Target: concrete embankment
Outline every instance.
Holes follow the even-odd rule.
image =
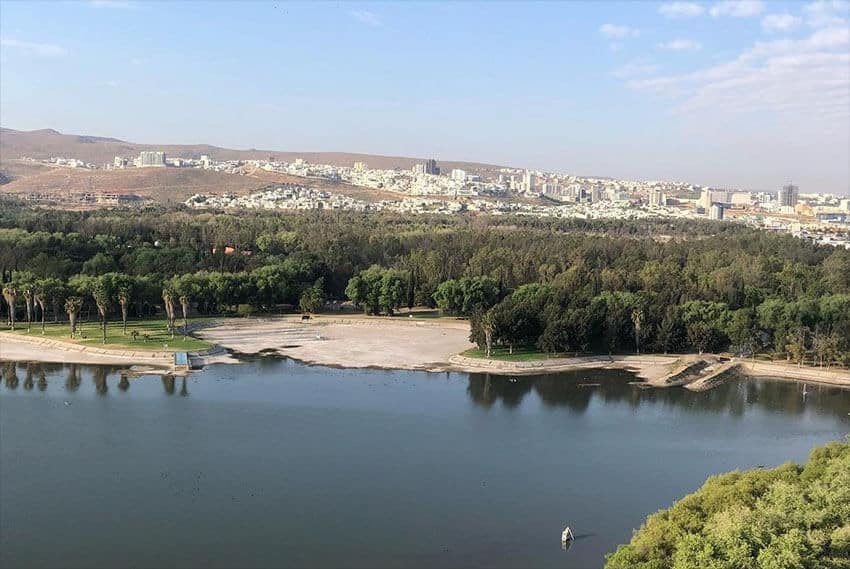
[[[707,391],[731,379],[745,378],[797,381],[823,384],[850,388],[850,370],[827,370],[823,368],[803,367],[775,362],[754,362],[725,358],[711,354],[699,355],[670,356],[652,355],[619,356],[593,356],[569,358],[557,358],[525,362],[510,362],[467,357],[459,355],[451,358],[450,363],[455,370],[476,373],[489,373],[503,375],[526,375],[550,373],[580,369],[624,369],[635,372],[637,376],[645,381],[646,386],[666,388],[680,386],[693,391]]]
[[[824,368],[804,367],[774,362],[750,362],[739,360],[731,360],[717,365],[697,379],[684,385],[688,389],[694,391],[705,391],[713,388],[731,379],[745,378],[793,381],[837,386],[850,388],[850,370],[828,370]]]
[[[527,375],[551,373],[581,369],[624,369],[635,372],[638,377],[653,384],[669,374],[671,368],[681,359],[675,356],[651,355],[597,356],[587,356],[568,358],[558,358],[521,362],[510,362],[498,360],[468,357],[456,354],[448,361],[454,370],[476,373],[487,373],[503,375]]]

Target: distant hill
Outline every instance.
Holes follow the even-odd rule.
[[[205,154],[215,160],[266,159],[272,156],[278,161],[290,162],[300,157],[309,162],[329,164],[339,166],[351,166],[356,161],[364,161],[371,168],[387,169],[398,168],[411,168],[415,163],[422,162],[423,158],[400,157],[340,152],[300,152],[251,149],[247,150],[228,149],[205,144],[187,145],[157,144],[139,144],[111,138],[84,135],[64,134],[52,129],[21,131],[0,127],[0,158],[4,161],[26,157],[41,159],[56,157],[73,158],[100,165],[112,162],[115,156],[134,157],[144,150],[162,150],[169,156],[196,159]],[[484,172],[499,168],[495,165],[458,161],[437,160],[444,171],[459,168],[475,172]]]

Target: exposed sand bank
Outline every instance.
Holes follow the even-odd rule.
[[[111,349],[83,346],[68,342],[45,338],[35,335],[29,336],[0,332],[0,361],[30,361],[60,363],[127,365],[139,364],[155,366],[159,368],[173,368],[173,352],[135,351],[123,349]]]
[[[198,337],[237,352],[248,354],[273,353],[290,357],[306,363],[351,368],[380,368],[442,371],[451,367],[449,361],[452,356],[474,346],[468,341],[469,329],[468,322],[453,320],[437,320],[352,316],[318,316],[302,323],[299,316],[262,319],[227,320],[216,326],[197,331]],[[210,360],[222,361],[220,357]]]

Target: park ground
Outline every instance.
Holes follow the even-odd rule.
[[[173,339],[164,320],[130,321],[125,336],[120,322],[110,322],[107,328],[107,342],[103,343],[99,322],[91,321],[79,324],[77,338],[70,339],[68,324],[47,324],[44,336],[36,323],[28,333],[25,322],[19,323],[16,332],[0,332],[0,360],[72,362],[81,363],[165,363],[173,351],[203,352],[220,345],[231,352],[204,356],[202,363],[237,363],[239,353],[285,356],[310,364],[347,368],[369,368],[444,371],[450,370],[513,375],[549,373],[582,368],[625,368],[652,385],[669,387],[668,376],[696,356],[635,355],[554,357],[533,350],[517,349],[513,353],[498,347],[489,359],[469,341],[469,322],[428,312],[385,317],[333,314],[315,316],[303,322],[298,315],[252,318],[190,319],[192,335],[183,339],[179,320]],[[792,367],[779,362],[751,362],[736,367],[743,375],[816,381],[850,386],[850,371]]]

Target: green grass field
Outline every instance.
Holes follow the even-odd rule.
[[[400,311],[395,313],[393,317],[400,318],[427,319],[436,319],[440,318],[455,319],[453,316],[443,316],[439,310],[416,310],[408,313],[405,308]]]
[[[99,322],[93,321],[78,323],[76,337],[71,339],[69,323],[46,323],[45,334],[42,336],[40,323],[33,323],[31,330],[28,334],[26,322],[17,322],[15,333],[36,337],[44,337],[89,346],[111,348],[129,348],[135,350],[195,351],[209,348],[213,344],[190,336],[184,340],[180,333],[182,320],[177,319],[174,339],[168,334],[166,320],[134,320],[128,321],[126,336],[122,334],[122,324],[120,320],[108,322],[106,344],[102,340],[102,334]],[[133,331],[138,331],[138,339],[134,341],[131,335]],[[203,319],[191,319],[190,324],[198,322]],[[2,331],[11,331],[4,326]],[[143,338],[146,333],[148,338]]]
[[[540,352],[535,350],[518,348],[514,349],[513,354],[509,353],[508,348],[493,348],[490,359],[502,361],[517,362],[538,361],[548,359],[552,356],[546,353]],[[485,351],[477,348],[473,348],[463,352],[461,355],[465,357],[486,359]]]

